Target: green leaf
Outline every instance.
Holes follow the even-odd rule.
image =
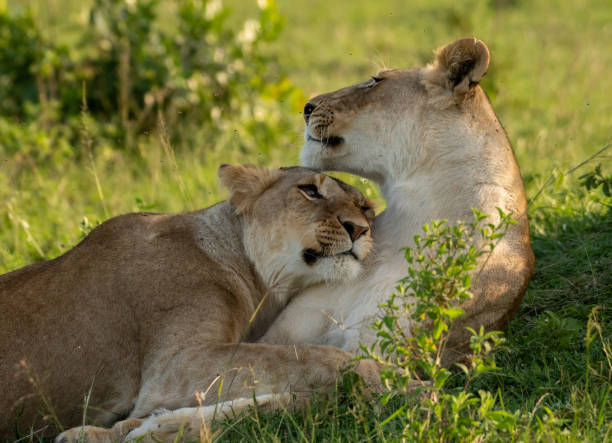
[[[448,379],[451,374],[448,370],[442,368],[435,374],[434,379],[434,385],[436,389],[436,390],[440,390],[444,385]]]
[[[455,363],[455,366],[459,367],[462,371],[463,372],[467,375],[469,375],[469,370],[465,364],[461,363]]]
[[[465,310],[464,312],[461,308],[455,307],[450,307],[446,309],[446,314],[451,321],[453,321],[457,318],[461,316],[465,315]]]
[[[447,324],[446,324],[441,320],[437,320],[439,321],[434,322],[434,325],[432,333],[434,340],[438,340],[443,332],[447,330],[448,328]]]
[[[394,317],[388,315],[383,318],[383,322],[388,329],[392,330],[393,328]]]

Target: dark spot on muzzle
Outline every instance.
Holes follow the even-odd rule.
[[[324,145],[330,147],[336,147],[343,143],[344,141],[345,140],[341,137],[337,136],[330,136],[322,139],[321,142]]]
[[[317,260],[323,256],[322,252],[317,251],[313,249],[307,248],[309,249],[304,249],[303,254],[303,259],[306,264],[310,265],[314,264]]]

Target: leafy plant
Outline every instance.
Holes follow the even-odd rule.
[[[241,28],[228,24],[229,10],[218,0],[182,0],[163,4],[157,0],[94,0],[89,13],[89,26],[81,26],[77,42],[70,46],[57,44],[40,31],[31,13],[14,16],[0,9],[0,36],[6,36],[0,43],[0,113],[30,126],[27,132],[44,134],[52,128],[57,140],[67,140],[69,145],[77,146],[83,97],[86,90],[88,112],[96,126],[92,129],[96,140],[112,140],[111,146],[134,149],[138,140],[157,130],[161,118],[172,142],[183,141],[190,147],[196,146],[202,138],[213,139],[228,129],[230,121],[255,138],[254,147],[264,149],[279,136],[278,128],[289,126],[279,109],[281,102],[301,102],[301,95],[282,74],[275,57],[262,50],[265,44],[277,38],[283,23],[273,0],[259,2],[258,16],[246,20]],[[19,133],[7,123],[0,122],[0,139],[7,139],[6,153],[24,152],[24,145],[44,159],[43,150],[26,134]]]
[[[491,352],[504,341],[499,331],[471,330],[469,364],[457,364],[466,377],[462,388],[448,388],[448,382],[451,372],[441,364],[450,329],[454,321],[465,312],[459,306],[473,295],[470,291],[471,279],[470,272],[476,268],[481,257],[492,252],[497,242],[514,222],[511,215],[499,210],[498,224],[485,223],[487,216],[473,208],[474,222],[450,225],[445,221],[435,221],[423,227],[424,235],[415,235],[413,248],[405,248],[405,257],[408,264],[407,276],[399,282],[395,292],[381,307],[383,316],[372,325],[378,338],[371,347],[361,347],[368,357],[384,365],[381,377],[388,391],[382,395],[382,403],[386,404],[399,394],[409,394],[416,391],[424,400],[416,405],[410,402],[395,412],[407,418],[403,433],[406,438],[420,440],[424,438],[437,440],[473,438],[491,427],[505,429],[517,420],[516,416],[505,411],[494,411],[495,396],[482,390],[477,397],[467,391],[472,379],[497,369]]]
[[[601,170],[601,164],[598,164],[594,169],[594,170],[584,174],[579,177],[582,186],[583,186],[588,190],[596,189],[601,186],[603,192],[606,197],[612,196],[612,175],[608,176],[604,176]]]

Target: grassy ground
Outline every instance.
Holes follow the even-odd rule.
[[[577,184],[577,176],[601,162],[610,175],[612,149],[566,177],[563,173],[597,151],[612,138],[612,77],[608,71],[612,63],[612,7],[607,0],[563,2],[513,0],[410,2],[395,0],[385,2],[312,0],[299,6],[291,0],[282,0],[278,6],[286,17],[286,29],[268,50],[279,54],[289,79],[308,96],[340,87],[371,75],[382,66],[403,67],[422,65],[431,59],[432,49],[459,36],[474,35],[486,41],[492,52],[492,64],[483,84],[514,146],[531,202],[530,215],[536,272],[521,307],[507,332],[508,346],[496,356],[500,371],[479,379],[471,391],[486,390],[497,396],[497,408],[523,415],[505,437],[528,441],[612,441],[612,407],[610,391],[612,380],[612,222],[611,201],[598,190],[588,192]],[[38,260],[52,258],[74,245],[92,225],[113,215],[145,208],[157,211],[177,211],[207,206],[224,197],[217,187],[215,169],[220,162],[242,161],[277,165],[297,163],[302,126],[298,107],[293,109],[294,130],[262,157],[252,151],[228,148],[243,135],[229,128],[223,142],[202,140],[201,149],[177,152],[176,157],[155,136],[140,144],[138,157],[106,145],[77,162],[71,159],[42,165],[27,154],[0,158],[0,273]],[[400,417],[384,422],[398,406],[372,407],[359,399],[334,396],[331,402],[318,402],[302,413],[251,414],[217,428],[220,441],[318,441],[371,440],[394,441],[405,424]],[[25,0],[8,8],[34,6],[48,33],[69,40],[74,25],[83,19],[84,3],[73,0]],[[231,19],[238,23],[256,8],[239,0],[226,2],[234,11]],[[376,189],[356,178],[355,182],[375,196]],[[491,440],[502,439],[492,431]]]

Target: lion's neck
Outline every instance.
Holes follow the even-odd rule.
[[[265,254],[259,256],[252,251],[258,247],[252,244],[254,239],[265,239],[265,237],[249,230],[244,217],[236,215],[233,207],[225,201],[214,206],[195,213],[199,220],[200,230],[197,234],[202,248],[212,260],[223,264],[225,277],[231,281],[231,286],[240,292],[241,299],[252,318],[252,323],[247,332],[251,338],[262,334],[277,315],[279,311],[285,307],[288,301],[304,284],[297,279],[285,274],[283,264],[270,262]]]
[[[415,234],[422,233],[422,226],[434,220],[448,219],[451,223],[460,220],[472,221],[472,208],[477,208],[486,214],[495,215],[497,207],[516,214],[524,209],[511,190],[516,187],[518,171],[511,149],[505,140],[478,140],[474,139],[450,146],[431,146],[419,151],[428,153],[437,160],[433,163],[427,162],[406,174],[389,174],[390,179],[381,184],[381,190],[387,204],[385,211],[376,219],[374,227],[375,241],[381,244],[383,249],[391,248],[395,250],[402,246],[411,246]]]
[[[253,265],[253,271],[265,286],[265,293],[258,301],[254,311],[253,321],[248,331],[245,341],[255,341],[261,337],[292,298],[302,291],[304,287],[309,286],[309,282],[305,281],[298,269],[293,269],[291,265],[296,252],[289,250],[285,247],[281,247],[273,253],[270,253],[270,246],[274,244],[274,239],[270,238],[265,232],[258,232],[257,228],[244,223],[242,236],[246,254]]]
[[[269,235],[268,228],[256,223],[252,225],[248,222],[243,221],[242,230],[243,245],[247,256],[253,264],[253,268],[266,287],[267,295],[273,302],[270,306],[277,306],[284,307],[293,296],[306,286],[312,284],[302,274],[301,270],[296,267],[294,257],[302,252],[294,250],[295,245]]]

